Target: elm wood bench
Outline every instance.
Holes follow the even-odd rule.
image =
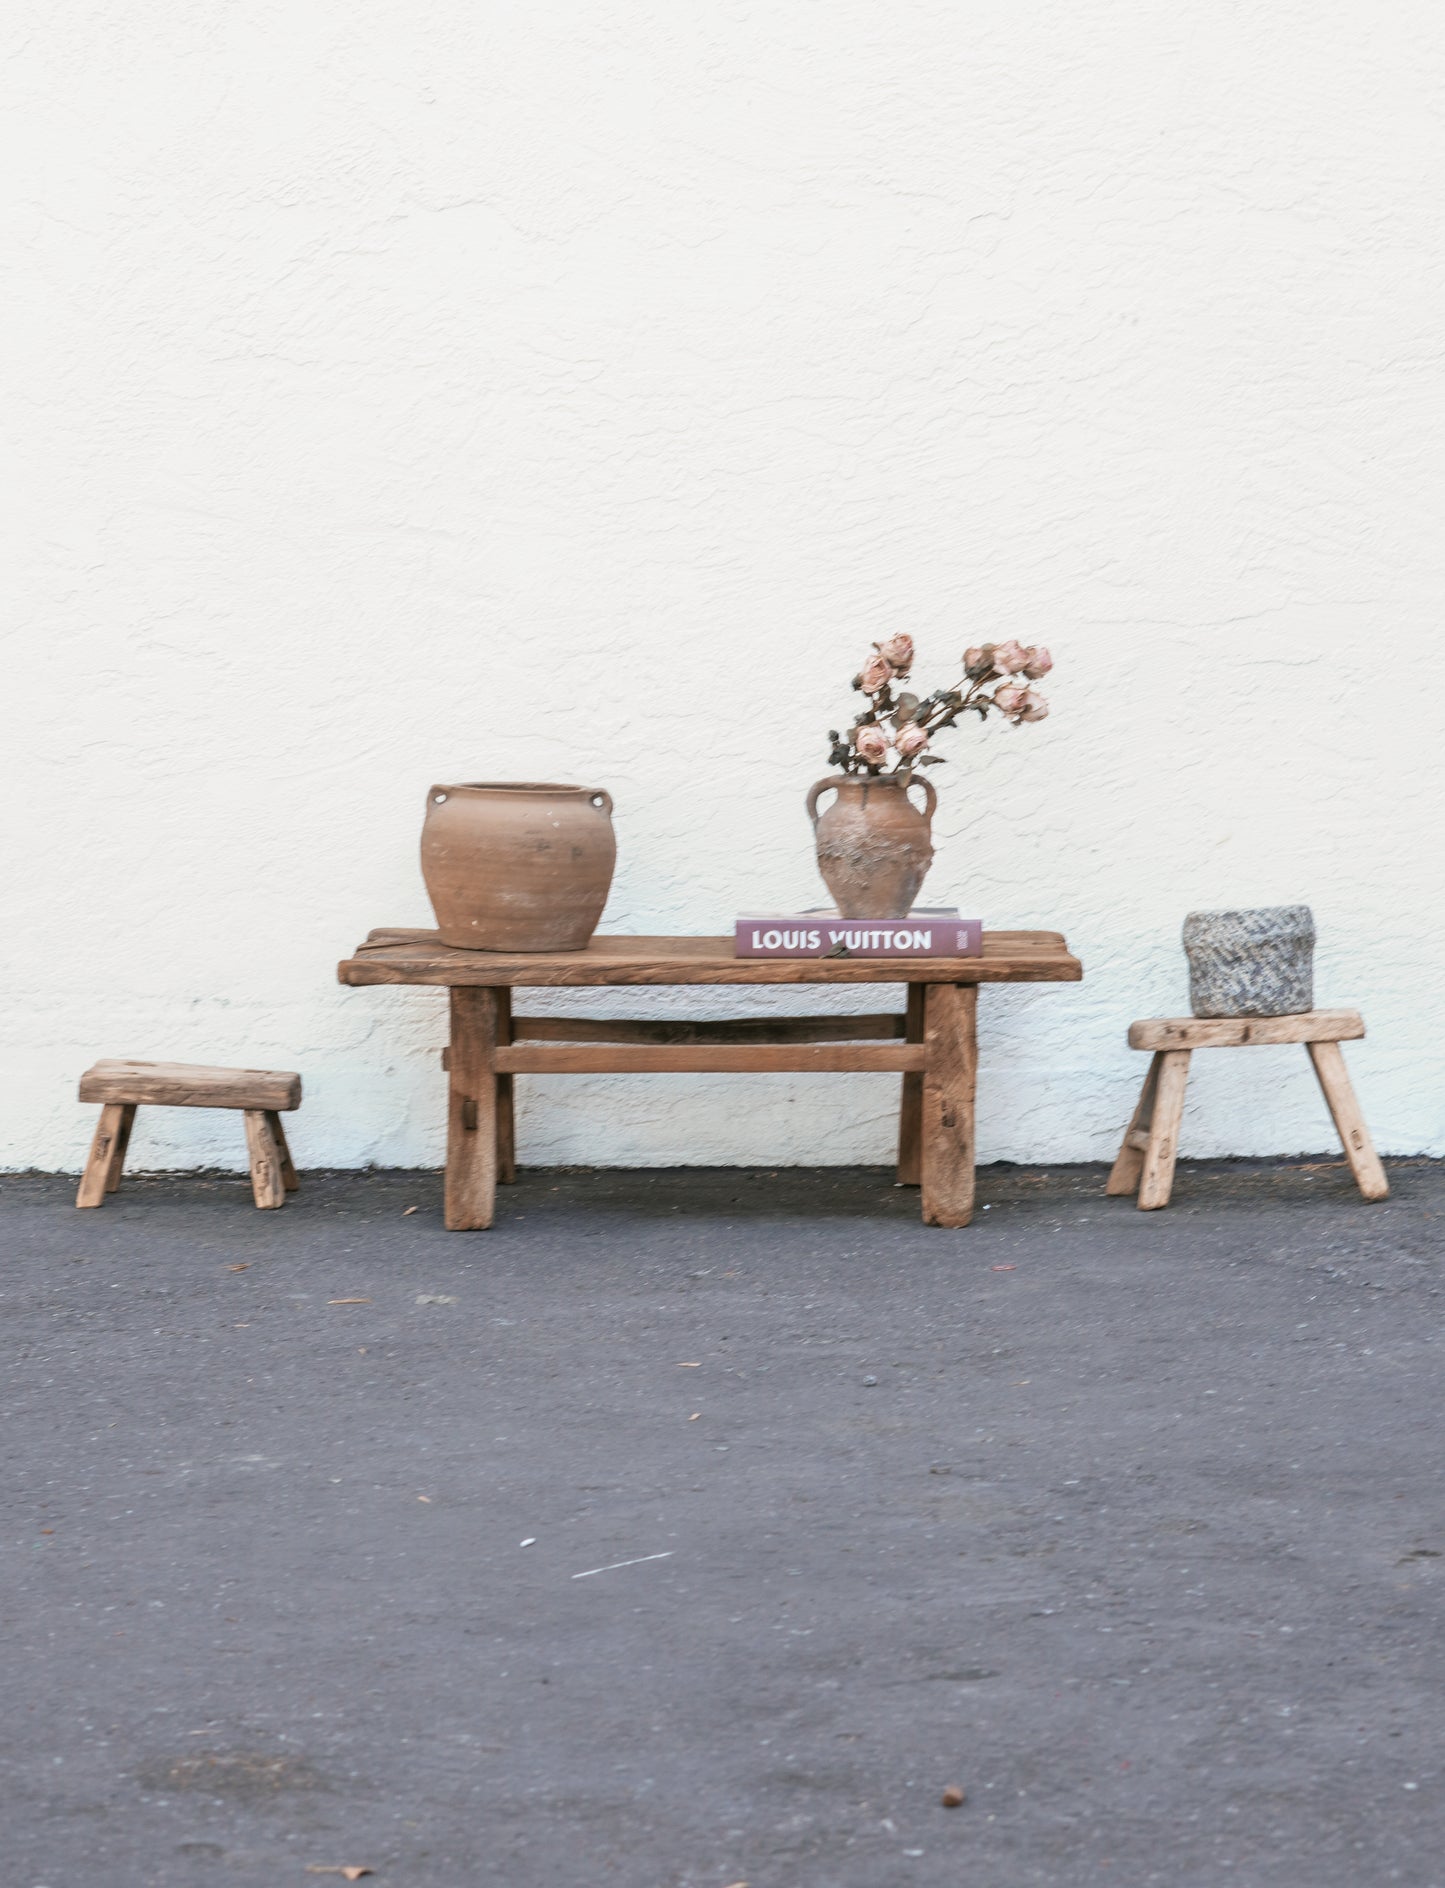
[[[491,1225],[497,1183],[515,1179],[513,1080],[519,1074],[686,1072],[891,1072],[903,1076],[897,1177],[921,1187],[924,1222],[959,1228],[972,1220],[975,1190],[976,1004],[980,983],[1078,982],[1082,966],[1055,932],[984,932],[981,957],[943,959],[738,959],[731,937],[595,937],[583,952],[496,953],[445,946],[433,930],[378,929],[337,969],[340,982],[352,986],[413,985],[447,987],[450,992],[449,1100],[444,1223],[454,1231]],[[620,1021],[516,1015],[512,992],[522,988],[906,984],[905,1013],[718,1021]]]
[[[103,1105],[77,1196],[77,1208],[97,1208],[118,1188],[137,1106],[152,1105],[239,1109],[244,1113],[253,1195],[257,1208],[279,1208],[299,1184],[279,1114],[300,1107],[302,1078],[297,1073],[124,1060],[101,1060],[80,1078],[80,1102]]]
[[[1132,1024],[1127,1035],[1131,1049],[1154,1052],[1141,1092],[1107,1185],[1109,1195],[1137,1195],[1140,1210],[1166,1207],[1171,1196],[1178,1140],[1192,1052],[1198,1048],[1305,1044],[1357,1185],[1367,1201],[1388,1198],[1389,1186],[1349,1080],[1340,1042],[1363,1038],[1366,1027],[1358,1011],[1314,1011],[1270,1018],[1203,1018],[1145,1019]]]

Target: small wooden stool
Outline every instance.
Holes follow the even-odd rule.
[[[295,1073],[125,1060],[101,1060],[80,1078],[79,1101],[103,1106],[77,1196],[77,1208],[96,1208],[118,1187],[137,1106],[150,1105],[243,1109],[254,1199],[258,1208],[279,1208],[298,1183],[279,1114],[300,1107],[302,1078]]]
[[[1304,1043],[1311,1059],[1356,1182],[1367,1201],[1384,1200],[1390,1189],[1352,1089],[1339,1043],[1366,1035],[1361,1014],[1343,1009],[1264,1018],[1212,1019],[1194,1018],[1142,1020],[1132,1024],[1127,1035],[1130,1048],[1153,1051],[1151,1065],[1106,1187],[1109,1195],[1137,1194],[1140,1210],[1163,1208],[1170,1200],[1191,1053],[1195,1048]]]

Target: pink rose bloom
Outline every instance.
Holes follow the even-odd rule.
[[[1015,683],[1007,683],[996,689],[993,698],[996,705],[1010,719],[1017,719],[1029,701],[1030,691],[1026,686]]]
[[[1042,645],[1029,647],[1026,652],[1028,659],[1022,672],[1031,679],[1040,680],[1052,670],[1053,662],[1049,649]]]
[[[966,675],[973,680],[980,679],[993,665],[994,647],[991,643],[983,646],[970,647],[964,653],[963,662]]]
[[[1006,674],[1018,673],[1025,668],[1030,653],[1015,639],[1011,639],[995,647],[993,654],[993,665]]]
[[[915,654],[913,638],[905,634],[896,634],[879,645],[879,654],[901,676],[906,677],[911,669]]]
[[[887,686],[894,672],[891,664],[882,654],[874,654],[864,663],[856,684],[862,691],[870,695],[877,695]]]
[[[1032,689],[1025,692],[1027,698],[1017,717],[1020,722],[1037,722],[1047,718],[1049,711],[1047,699]]]
[[[854,735],[854,748],[859,758],[868,766],[881,766],[886,762],[889,744],[885,730],[879,724],[871,724],[857,728]]]
[[[908,759],[923,751],[929,744],[929,738],[922,728],[910,723],[899,730],[894,739],[894,745],[901,758]]]

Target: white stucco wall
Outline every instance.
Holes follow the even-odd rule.
[[[1320,924],[1319,998],[1364,1007],[1371,1036],[1348,1055],[1380,1146],[1445,1153],[1440,635],[1445,556],[1443,14],[1426,0],[1165,5],[865,4],[519,6],[22,0],[5,31],[6,604],[1,1165],[77,1167],[91,1126],[73,1083],[100,1053],[299,1067],[308,1091],[293,1137],[303,1163],[436,1163],[441,1157],[441,993],[340,990],[333,966],[372,924],[429,922],[415,851],[427,785],[452,778],[566,778],[613,789],[621,857],[606,929],[721,930],[736,911],[818,899],[802,802],[870,637],[911,630],[925,678],[950,676],[964,643],[1011,634],[1054,646],[1053,719],[1040,729],[965,729],[952,744],[928,892],[1003,924],[1062,927],[1087,965],[1083,986],[984,994],[981,1157],[1039,1161],[1111,1154],[1143,1066],[1123,1045],[1128,1020],[1186,1006],[1178,926],[1188,907],[1309,900]],[[523,1159],[569,1162],[837,1162],[887,1157],[893,1078],[663,1078],[523,1084]],[[1197,1059],[1186,1152],[1293,1152],[1332,1144],[1304,1055],[1284,1050]],[[136,1165],[240,1164],[235,1121],[156,1111],[137,1128]],[[694,999],[666,992],[611,1001],[635,1014]]]

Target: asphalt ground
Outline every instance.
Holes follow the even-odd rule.
[[[436,1174],[309,1174],[284,1212],[256,1213],[243,1176],[132,1178],[102,1211],[75,1213],[72,1177],[1,1178],[4,1874],[6,1888],[300,1888],[345,1865],[372,1869],[378,1888],[894,1888],[1445,1885],[1441,1288],[1445,1163],[1391,1162],[1391,1201],[1364,1205],[1341,1163],[1184,1163],[1165,1213],[1102,1197],[1102,1168],[986,1168],[973,1228],[924,1229],[912,1193],[878,1170],[524,1172],[490,1234],[446,1234]]]

